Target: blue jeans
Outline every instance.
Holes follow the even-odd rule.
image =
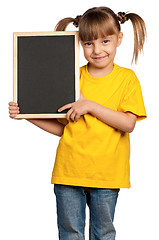
[[[57,210],[57,219],[59,234],[59,240],[84,240],[85,238],[84,234],[85,224],[85,212],[86,204],[88,205],[90,212],[89,235],[89,240],[115,240],[116,231],[113,225],[114,213],[118,195],[119,189],[92,188],[88,187],[69,186],[67,185],[54,184],[54,192],[56,196]]]

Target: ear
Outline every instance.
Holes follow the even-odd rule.
[[[118,37],[117,47],[120,46],[121,43],[123,38],[123,33],[121,32],[119,32]]]

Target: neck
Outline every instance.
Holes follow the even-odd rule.
[[[99,78],[104,77],[111,73],[114,67],[114,64],[113,63],[108,66],[102,68],[98,68],[94,66],[89,63],[88,62],[87,68],[90,75],[96,78]]]

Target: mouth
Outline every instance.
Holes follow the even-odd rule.
[[[94,60],[102,60],[107,57],[107,55],[105,56],[93,57]]]

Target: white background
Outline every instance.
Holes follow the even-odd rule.
[[[84,13],[88,8],[96,6],[106,6],[112,8],[113,12],[124,11],[134,12],[142,16],[146,23],[148,35],[144,50],[144,56],[140,56],[137,66],[131,64],[131,60],[133,48],[133,43],[132,26],[130,21],[121,26],[124,34],[123,44],[119,47],[115,61],[119,65],[133,69],[136,73],[141,83],[144,100],[148,118],[137,123],[134,131],[131,135],[131,189],[121,189],[116,210],[115,219],[114,223],[117,231],[117,240],[149,240],[158,238],[158,219],[159,209],[158,205],[159,199],[158,191],[159,175],[158,162],[159,158],[158,147],[158,103],[159,99],[158,92],[158,63],[157,63],[159,51],[158,46],[158,8],[157,1],[153,0],[149,1],[143,1],[135,0],[131,1],[123,0],[118,1],[106,0],[76,1],[26,0],[28,1],[17,0],[11,1],[7,0],[1,3],[0,26],[0,58],[1,80],[0,99],[1,105],[0,132],[1,136],[0,167],[0,239],[5,240],[9,240],[13,239],[20,240],[45,240],[58,239],[58,235],[56,217],[56,204],[51,183],[51,177],[57,146],[60,138],[50,134],[36,127],[25,120],[13,120],[9,118],[8,111],[8,102],[13,100],[13,32],[52,31],[59,20],[65,17],[75,17]],[[87,210],[86,233],[86,240],[88,240],[88,208]],[[86,63],[81,50],[80,63],[82,66]],[[70,25],[67,30],[78,30],[72,25]]]

